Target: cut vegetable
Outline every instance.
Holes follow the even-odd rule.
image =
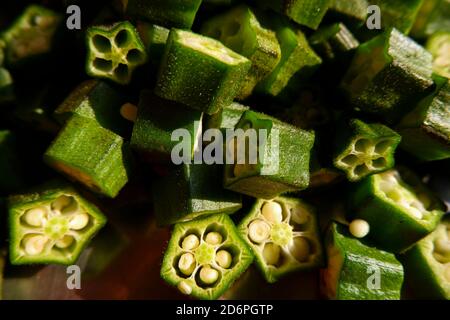
[[[347,22],[356,27],[361,26],[366,21],[369,4],[367,0],[332,0],[327,15],[330,14],[337,17],[338,20]]]
[[[170,30],[161,26],[144,22],[139,22],[137,25],[137,29],[148,54],[150,61],[155,65],[159,65],[160,62],[164,53],[165,47]]]
[[[234,129],[237,124],[245,111],[250,108],[244,105],[234,102],[229,105],[224,107],[218,112],[212,115],[207,118],[206,129]],[[226,130],[222,130],[224,134]]]
[[[433,55],[433,68],[434,72],[446,78],[450,78],[450,31],[447,32],[436,33],[428,39],[426,46],[427,50]],[[450,30],[450,25],[448,29]]]

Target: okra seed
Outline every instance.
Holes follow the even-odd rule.
[[[449,255],[450,253],[450,239],[445,239],[444,237],[440,237],[442,238],[437,239],[434,244],[435,246],[435,251],[436,251],[444,255]]]
[[[80,230],[84,228],[89,222],[89,216],[87,213],[83,212],[82,213],[78,213],[72,217],[69,223],[69,228],[75,230]]]
[[[262,215],[270,222],[274,223],[281,222],[283,218],[282,215],[282,208],[280,204],[276,202],[267,202],[263,205],[262,210]]]
[[[293,256],[297,261],[301,262],[305,262],[309,258],[310,252],[310,245],[307,239],[306,239],[302,237],[297,237],[293,239],[293,241],[290,246],[290,251]]]
[[[423,216],[422,212],[418,209],[414,207],[409,207],[408,210],[409,213],[413,216],[418,219],[422,219],[423,217]]]
[[[352,235],[357,238],[363,238],[368,235],[368,234],[370,230],[370,226],[368,222],[364,220],[360,219],[356,219],[351,222],[349,226],[349,230]]]
[[[45,246],[49,240],[48,237],[41,235],[34,235],[26,238],[24,241],[25,252],[29,255],[36,255],[40,254],[44,250]]]
[[[128,103],[126,103],[122,105],[120,111],[121,116],[127,120],[132,121],[130,122],[135,122],[135,121],[137,117],[137,108],[134,104]]]
[[[271,229],[270,225],[263,221],[258,219],[251,222],[248,228],[248,233],[250,240],[256,243],[261,243],[267,239],[269,238],[270,233]]]
[[[225,269],[229,268],[231,266],[232,260],[232,256],[228,251],[224,250],[219,250],[216,255],[216,261],[219,266]]]
[[[42,226],[46,217],[46,210],[43,208],[34,208],[27,211],[24,216],[24,221],[28,224],[35,227],[39,227]]]
[[[447,264],[445,267],[444,275],[447,281],[450,282],[450,264]]]
[[[214,269],[209,266],[205,266],[200,269],[200,271],[199,276],[201,281],[204,283],[209,285],[214,283],[218,280],[219,276],[219,275],[218,271]]]
[[[196,265],[196,263],[194,255],[190,253],[184,253],[180,258],[178,263],[178,267],[179,269],[184,275],[189,276],[192,274],[195,269]]]
[[[66,235],[63,238],[57,241],[56,242],[55,244],[57,248],[63,249],[67,248],[73,243],[74,239],[72,236]]]
[[[281,251],[279,246],[273,243],[267,243],[264,247],[263,252],[263,256],[266,263],[266,264],[271,265],[276,265],[278,262],[280,258],[280,251]]]
[[[192,234],[190,234],[183,239],[182,244],[182,248],[186,250],[192,250],[198,247],[199,243],[199,239],[196,235]]]
[[[185,281],[181,281],[178,285],[178,288],[181,293],[186,295],[190,295],[192,291],[192,287]]]
[[[205,239],[206,243],[210,244],[211,245],[217,245],[221,243],[222,243],[223,239],[222,235],[220,233],[216,232],[210,232],[206,235]]]

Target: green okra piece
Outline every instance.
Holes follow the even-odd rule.
[[[232,220],[225,214],[217,214],[203,218],[181,223],[175,225],[163,261],[161,271],[161,277],[169,284],[175,286],[184,294],[201,299],[218,299],[249,266],[254,258],[246,242],[242,240]]]
[[[249,107],[236,102],[234,102],[229,105],[223,108],[218,112],[208,117],[206,125],[206,129],[234,129],[237,124],[245,111],[249,110]]]
[[[289,82],[295,74],[301,76],[301,80],[306,80],[319,67],[322,62],[321,58],[318,56],[310,46],[304,34],[298,29],[296,29],[286,22],[280,19],[276,19],[274,23],[275,25],[274,29],[281,48],[281,60],[270,74],[258,84],[257,89],[260,92],[276,96],[282,92],[288,85]]]
[[[450,98],[450,84],[448,79],[436,76],[436,88],[430,95],[421,100],[415,108],[401,120],[397,127],[397,131],[402,135],[402,142],[399,146],[422,161],[430,161],[450,158],[450,116],[449,112]]]
[[[358,181],[369,175],[387,170],[391,168],[395,165],[394,154],[397,147],[401,140],[401,136],[397,133],[388,127],[378,123],[371,123],[369,124],[357,119],[351,119],[343,128],[339,129],[336,138],[335,154],[333,158],[333,163],[335,167],[345,172],[349,181]]]
[[[236,127],[241,130],[243,134],[236,134],[231,136],[227,135],[226,144],[226,162],[224,174],[224,187],[230,190],[252,196],[257,198],[270,199],[285,192],[302,190],[308,187],[309,181],[309,171],[310,153],[314,143],[315,136],[313,131],[306,131],[282,122],[269,116],[249,110],[244,113]]]
[[[27,62],[49,54],[53,49],[58,29],[62,26],[63,18],[59,13],[38,5],[28,5],[17,19],[5,30],[0,34],[0,38],[6,43],[5,52],[5,63],[10,67],[15,67],[26,63]]]
[[[312,29],[317,29],[329,7],[330,7],[332,0],[263,0],[262,3],[266,6],[280,13],[285,15],[291,19],[299,24],[306,26]]]
[[[360,26],[366,21],[369,4],[367,0],[332,0],[328,12],[337,17],[342,21],[343,20],[353,25]]]
[[[18,153],[18,146],[15,135],[13,132],[6,130],[0,130],[0,192],[3,193],[17,192],[21,188],[25,186],[25,178],[20,160]]]
[[[79,195],[72,187],[62,185],[47,185],[31,193],[11,196],[8,205],[9,212],[10,248],[10,261],[13,265],[30,264],[58,264],[69,265],[74,264],[85,247],[106,222],[106,218],[97,207]]]
[[[0,67],[0,105],[3,104],[14,101],[15,97],[14,88],[14,82],[12,77],[10,73],[6,68]]]
[[[88,51],[86,62],[86,73],[92,77],[108,79],[122,85],[128,84],[131,80],[133,72],[137,67],[145,63],[147,59],[145,48],[134,26],[129,21],[122,21],[109,26],[93,26],[88,29],[86,35],[86,40]]]
[[[441,222],[433,232],[421,240],[401,257],[405,270],[406,278],[414,292],[415,296],[426,299],[443,299],[450,300],[450,220],[448,216],[443,218]]]
[[[66,123],[56,138],[45,152],[44,157],[44,161],[53,168],[69,178],[78,182],[94,192],[113,198],[117,195],[122,188],[128,181],[132,165],[132,156],[127,143],[118,135],[100,126],[95,120],[85,117],[77,115],[73,115]]]
[[[224,107],[232,103],[239,91],[251,64],[249,60],[226,47],[219,41],[190,32],[176,29],[172,29],[167,40],[166,49],[160,67],[155,93],[162,98],[179,102],[208,114],[214,114]]]
[[[445,210],[444,204],[435,196],[426,187],[415,174],[405,168],[398,168],[369,176],[357,184],[350,196],[351,219],[355,218],[367,221],[370,226],[370,232],[368,236],[381,249],[396,253],[406,250],[435,229]]]
[[[202,120],[203,114],[198,111],[192,110],[176,102],[166,100],[157,96],[150,91],[145,90],[141,92],[137,117],[134,124],[131,140],[131,147],[139,152],[144,158],[150,162],[171,162],[171,158],[172,152],[175,146],[181,142],[171,137],[176,130],[184,130],[188,132],[190,139],[189,146],[190,156],[186,159],[192,159],[197,147],[197,139],[202,131]]]
[[[423,2],[414,24],[411,30],[411,36],[418,38],[426,38],[438,32],[450,32],[450,5],[449,1],[445,0],[427,0]]]
[[[359,109],[365,112],[384,116],[389,121],[395,121],[405,113],[410,107],[411,102],[422,97],[433,84],[432,76],[432,56],[425,49],[395,29],[391,29],[359,46],[348,70],[341,83],[342,88],[355,108]]]
[[[112,131],[118,134],[124,134],[130,123],[121,115],[121,107],[126,101],[123,95],[116,89],[104,81],[91,79],[83,82],[76,87],[57,108],[54,112],[54,116],[60,124],[64,125],[73,115],[77,115],[97,121],[100,126],[104,128]]]
[[[450,78],[450,25],[449,27],[449,31],[445,32],[439,32],[434,34],[428,39],[426,44],[426,48],[433,56],[433,71],[438,74],[446,78]]]
[[[251,248],[255,256],[257,266],[268,283],[273,283],[288,273],[320,267],[323,262],[323,253],[315,210],[310,206],[299,199],[283,197],[277,197],[270,201],[258,199],[248,214],[243,219],[238,227],[241,236]]]
[[[149,1],[145,0],[121,0],[123,4],[125,13],[128,15],[135,17],[169,28],[190,29],[193,23],[198,10],[202,1],[203,0],[153,0]]]
[[[171,170],[168,176],[163,177],[156,181],[153,186],[154,204],[155,213],[158,224],[163,226],[194,219],[203,215],[218,213],[232,214],[241,208],[242,204],[242,200],[239,194],[223,189],[222,183],[223,169],[222,165],[212,165],[206,164],[182,164],[177,166]],[[177,202],[172,200],[177,198]]]
[[[337,223],[333,222],[328,230],[325,243],[328,261],[325,269],[321,270],[320,285],[322,293],[329,299],[346,300],[399,300],[404,276],[404,271],[401,264],[392,253],[381,250],[354,237],[348,232],[348,227]]]
[[[159,65],[160,62],[164,53],[165,47],[170,31],[169,29],[155,24],[151,24],[146,22],[138,22],[136,27],[138,31],[143,43],[145,47],[150,60],[152,64]]]
[[[279,62],[281,57],[281,50],[277,38],[276,33],[263,25],[264,21],[263,16],[246,5],[239,5],[225,13],[208,20],[202,25],[202,34],[218,39],[225,45],[236,52],[246,57],[251,61],[252,65],[246,77],[238,97],[241,101],[251,95],[255,86],[272,72]]]

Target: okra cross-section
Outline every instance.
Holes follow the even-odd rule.
[[[406,250],[416,242],[430,233],[435,229],[445,209],[444,204],[425,187],[418,177],[405,168],[401,167],[369,176],[360,182],[350,196],[351,218],[357,218],[367,221],[370,226],[369,238],[382,249],[396,253]]]
[[[127,143],[118,135],[100,126],[95,120],[77,115],[73,115],[63,128],[44,154],[44,161],[49,165],[69,178],[78,182],[94,192],[102,194],[109,197],[115,197],[127,182],[130,175],[132,163],[132,157]]]
[[[450,299],[450,217],[443,217],[441,222],[433,233],[421,240],[401,258],[405,268],[406,278],[408,282],[411,286],[416,296],[426,299]]]
[[[110,26],[94,26],[89,28],[86,37],[88,52],[86,64],[86,72],[93,77],[109,79],[119,84],[128,84],[131,79],[133,71],[139,66],[146,62],[147,56],[144,46],[136,30],[132,24],[127,21],[123,21]]]
[[[164,256],[161,271],[161,277],[170,284],[177,287],[182,293],[200,299],[218,299],[248,267],[253,262],[253,256],[249,247],[240,237],[231,219],[225,214],[218,214],[187,222],[176,224]]]
[[[330,227],[326,237],[327,267],[321,271],[320,283],[322,293],[330,299],[345,300],[399,300],[404,276],[403,267],[393,254],[379,249],[360,240],[352,236],[348,231],[346,226],[333,222]]]
[[[224,185],[227,189],[258,198],[271,199],[285,192],[301,190],[307,188],[309,181],[309,170],[310,154],[314,141],[314,132],[300,129],[263,114],[248,110],[242,116],[232,136],[227,135],[226,148],[226,158]]]
[[[286,274],[291,272],[319,267],[323,261],[322,245],[320,239],[316,215],[312,207],[298,199],[282,197],[278,197],[272,200],[266,200],[258,199],[249,213],[239,224],[238,229],[242,237],[251,247],[255,255],[257,265],[268,282],[273,283]]]
[[[238,96],[239,99],[244,99],[251,95],[255,86],[272,72],[280,60],[281,55],[280,48],[275,32],[263,26],[263,17],[255,12],[249,7],[245,5],[240,5],[219,16],[212,18],[204,23],[202,29],[202,34],[218,39],[229,48],[246,57],[253,63]]]
[[[402,116],[414,100],[422,97],[426,90],[433,85],[432,74],[432,56],[421,46],[395,29],[391,29],[359,46],[348,70],[342,81],[341,86],[347,95],[351,103],[357,108],[365,112],[385,116],[387,120],[393,122]]]
[[[357,119],[353,119],[337,133],[336,150],[334,160],[334,166],[345,172],[349,181],[358,181],[370,174],[384,171],[394,166],[394,152],[400,142],[401,138],[396,132],[381,124],[367,124]]]
[[[53,186],[44,188],[33,193],[9,197],[10,254],[11,264],[60,264],[69,265],[75,263],[82,251],[96,233],[106,223],[106,219],[100,211],[71,188],[66,186],[57,187]]]
[[[186,31],[172,29],[167,40],[166,49],[160,65],[159,74],[155,90],[156,94],[163,98],[179,102],[208,114],[213,114],[217,112],[223,107],[231,104],[239,92],[251,64],[249,60],[229,49],[217,40]]]

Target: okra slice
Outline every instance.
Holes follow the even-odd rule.
[[[166,49],[160,67],[155,93],[163,98],[179,102],[208,114],[213,114],[217,112],[223,107],[229,105],[238,94],[251,64],[249,60],[227,48],[219,41],[187,31],[172,29],[167,40]]]
[[[169,284],[175,286],[184,294],[201,299],[218,299],[249,266],[254,258],[248,245],[240,237],[235,226],[227,214],[217,214],[203,218],[177,224],[175,226],[164,257],[161,270],[161,277]]]
[[[427,0],[423,2],[412,29],[411,30],[411,35],[417,38],[426,38],[438,32],[448,32],[450,29],[450,2],[446,0]]]
[[[149,1],[145,0],[121,0],[126,14],[135,17],[169,28],[174,27],[184,29],[190,29],[194,21],[197,12],[201,4],[202,0],[153,0]]]
[[[239,194],[223,189],[222,185],[223,169],[222,165],[212,165],[204,163],[205,164],[184,164],[177,166],[170,171],[169,175],[161,178],[154,182],[153,188],[154,204],[155,213],[158,224],[163,226],[194,219],[203,215],[218,213],[232,214],[241,208],[242,204],[242,200]]]
[[[186,129],[189,133],[190,141],[190,157],[187,158],[191,160],[197,148],[197,139],[202,131],[202,112],[192,110],[178,103],[159,98],[150,91],[145,90],[141,92],[137,117],[134,124],[131,140],[131,147],[139,152],[144,158],[150,162],[170,162],[172,150],[180,141],[172,141],[172,133],[176,130]]]
[[[270,74],[257,85],[257,91],[275,96],[281,93],[283,89],[287,86],[294,74],[300,75],[304,81],[318,68],[322,61],[310,46],[304,34],[298,29],[293,28],[290,24],[280,19],[274,21],[276,35],[281,47],[281,60]]]
[[[18,147],[15,135],[13,132],[6,130],[0,130],[0,193],[4,193],[17,192],[21,188],[25,186],[25,175],[22,169],[18,153]]]
[[[268,283],[273,283],[288,273],[319,267],[323,261],[323,252],[319,234],[317,219],[313,208],[299,199],[283,197],[278,197],[271,200],[258,199],[248,215],[244,217],[238,227],[240,234],[253,250],[257,265]]]
[[[362,25],[366,20],[367,16],[367,9],[369,6],[368,0],[332,0],[330,6],[328,13],[330,13],[338,17],[340,21],[345,20],[345,21],[358,26]]]
[[[328,263],[326,268],[321,270],[320,283],[322,293],[329,299],[346,300],[399,300],[404,276],[404,271],[402,265],[393,254],[376,248],[350,235],[346,226],[333,222],[328,230],[325,243]]]
[[[69,186],[58,186],[44,187],[36,192],[9,197],[10,254],[10,260],[13,265],[30,264],[57,264],[70,265],[76,262],[80,254],[97,232],[106,223],[106,219],[96,206],[86,200]]]
[[[71,116],[76,115],[82,116],[91,119],[95,120],[104,128],[123,135],[127,130],[130,122],[123,118],[120,112],[122,106],[125,102],[125,98],[119,91],[103,81],[99,80],[87,80],[78,85],[57,108],[54,112],[55,117],[63,126]]]
[[[427,299],[450,299],[450,219],[447,215],[437,227],[435,231],[423,239],[419,241],[416,245],[406,252],[402,259],[405,268],[406,278],[417,296]]]
[[[332,0],[263,0],[262,3],[268,7],[278,12],[287,16],[294,21],[300,24],[308,27],[312,29],[317,29],[329,7],[330,7]]]
[[[426,188],[417,176],[406,168],[398,168],[369,176],[360,182],[350,195],[351,219],[355,218],[367,221],[370,226],[370,232],[368,236],[381,249],[396,253],[407,249],[434,230],[438,224],[445,210],[444,204]]]
[[[402,120],[399,124],[397,129],[403,138],[400,147],[416,157],[424,161],[430,161],[450,158],[450,116],[449,112],[450,98],[450,84],[448,78],[436,77],[436,89],[428,96],[419,102],[417,106],[408,114]]]
[[[245,111],[249,110],[249,107],[243,105],[239,103],[234,102],[229,105],[223,108],[218,112],[208,117],[207,123],[206,125],[207,129],[234,129],[237,124]]]
[[[271,199],[285,192],[302,190],[308,187],[309,181],[309,171],[310,153],[314,143],[315,136],[313,131],[306,131],[295,127],[263,114],[248,110],[242,116],[236,128],[243,131],[242,135],[227,136],[226,147],[227,160],[224,172],[224,187],[230,190],[258,198]]]
[[[350,101],[356,108],[368,113],[384,115],[389,121],[394,121],[403,115],[406,109],[410,108],[409,103],[420,97],[433,85],[432,74],[432,56],[422,47],[395,29],[391,29],[359,46],[349,69],[341,82],[341,86],[347,95]]]
[[[433,55],[433,68],[434,72],[440,75],[445,77],[450,78],[450,31],[446,32],[440,32],[435,34],[428,39],[426,46],[427,50]],[[450,21],[449,23],[449,31],[450,29]]]
[[[280,61],[281,55],[281,50],[277,38],[276,33],[262,25],[263,21],[262,15],[257,13],[252,9],[245,5],[240,5],[224,13],[205,22],[202,28],[202,34],[218,39],[225,45],[236,52],[246,57],[251,61],[252,65],[248,73],[238,96],[241,100],[246,98],[252,94],[253,90],[258,83],[270,74]]]
[[[133,25],[127,21],[122,21],[109,26],[93,26],[88,29],[86,35],[86,39],[88,51],[86,63],[86,73],[92,77],[108,79],[122,85],[128,84],[131,80],[133,71],[139,66],[146,62],[147,56],[144,46],[139,35]]]
[[[14,90],[14,82],[12,77],[10,73],[6,68],[0,67],[0,104],[2,104],[14,101],[15,97]]]
[[[137,29],[144,45],[146,48],[147,53],[151,62],[156,65],[159,65],[160,62],[164,53],[165,47],[170,30],[164,27],[154,24],[143,22],[137,22]]]
[[[38,5],[29,5],[15,21],[4,31],[0,35],[6,44],[5,51],[5,61],[8,66],[14,67],[36,58],[41,57],[50,53],[54,47],[55,37],[60,26],[63,20],[59,13]]]
[[[131,153],[126,142],[118,135],[100,126],[95,120],[77,115],[73,115],[67,122],[56,138],[45,152],[44,156],[44,160],[47,164],[67,177],[80,183],[89,189],[95,192],[112,198],[116,196],[129,179],[132,163]]]
[[[388,127],[378,123],[367,124],[360,120],[356,119],[351,119],[348,124],[338,131],[336,141],[335,155],[333,161],[335,167],[345,172],[349,181],[358,181],[371,174],[384,171],[393,167],[395,163],[394,157],[394,153],[401,140],[401,136]]]

